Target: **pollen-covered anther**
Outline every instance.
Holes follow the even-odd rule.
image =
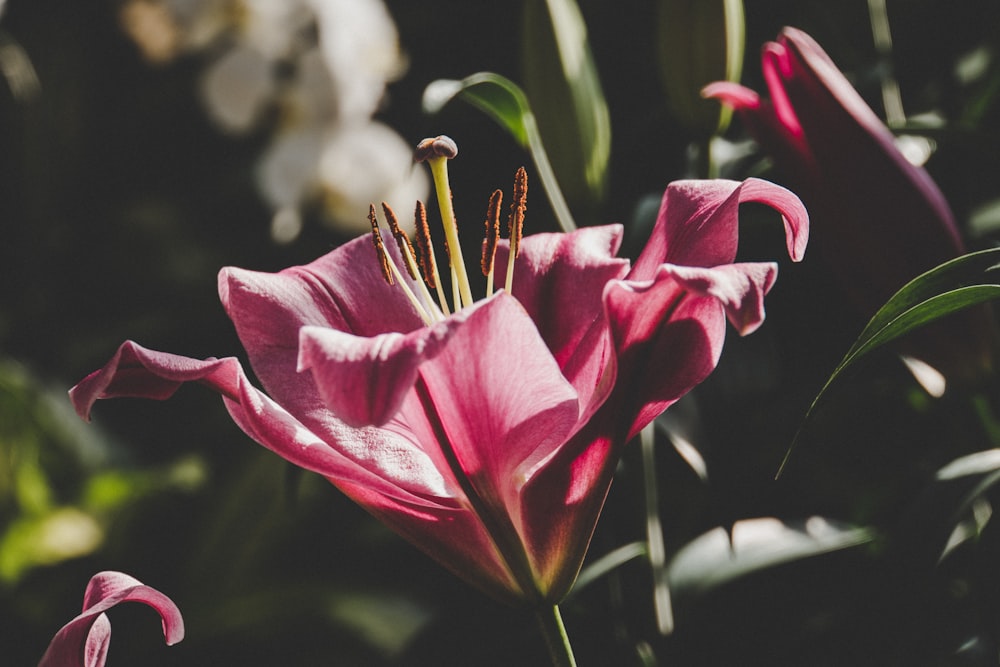
[[[526,208],[527,184],[527,174],[525,168],[520,166],[515,176],[513,195],[508,222],[508,230],[511,246],[511,252],[514,257],[518,257],[520,250],[520,242],[523,232],[523,226]]]
[[[387,221],[405,264],[408,274],[415,280],[419,280],[419,273],[415,258],[415,253],[412,244],[407,235],[401,228],[394,212],[388,204],[383,201],[381,205]]]
[[[513,194],[513,200],[511,204],[508,220],[509,248],[505,288],[506,292],[510,295],[512,288],[514,261],[520,252],[520,243],[523,232],[523,226],[526,207],[527,185],[527,173],[523,166],[516,171]]]
[[[422,201],[418,200],[415,207],[414,217],[418,255],[418,264],[425,283],[432,289],[437,289],[437,270],[433,244],[427,219],[426,208]]]
[[[439,273],[433,244],[424,203],[418,200],[416,204],[414,214],[418,256],[418,265],[425,284],[428,288],[436,290],[439,305],[442,313],[448,315],[450,311],[444,292],[440,285]]]
[[[493,270],[497,242],[499,238],[500,230],[499,223],[503,194],[499,189],[494,191],[490,198],[485,225],[485,235],[482,252],[481,265],[483,276],[489,276]]]
[[[386,251],[381,234],[374,204],[370,204],[370,206],[368,218],[370,222],[372,230],[373,242],[380,264],[383,276],[388,285],[394,285],[394,281],[389,258]]]

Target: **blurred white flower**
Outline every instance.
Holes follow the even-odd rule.
[[[271,235],[279,242],[293,241],[301,227],[300,207],[307,202],[318,202],[330,224],[344,232],[367,231],[367,204],[384,200],[404,212],[418,199],[426,197],[430,181],[422,167],[413,167],[411,147],[393,130],[370,119],[382,101],[387,83],[399,77],[406,68],[395,26],[382,0],[128,0],[121,11],[122,25],[151,63],[167,62],[183,53],[200,53],[209,60],[198,87],[210,117],[225,131],[236,134],[248,132],[265,120],[273,122],[271,143],[262,154],[256,170],[258,190],[275,212]]]
[[[369,203],[387,202],[397,213],[401,225],[412,227],[412,218],[416,200],[425,198],[429,185],[428,177],[422,166],[413,164],[413,148],[385,124],[373,123],[345,127],[326,137],[318,163],[319,183],[325,203],[325,209],[333,219],[349,221],[357,233],[371,230],[367,217],[356,215],[356,211],[363,209],[367,213]]]
[[[272,77],[272,64],[257,50],[241,45],[237,45],[212,63],[203,74],[200,88],[202,97],[213,119],[225,130],[239,133],[248,131],[255,125],[261,114],[274,97],[274,87]]]

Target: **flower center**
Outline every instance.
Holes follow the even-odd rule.
[[[374,245],[386,282],[390,285],[398,284],[426,324],[430,325],[447,317],[451,312],[441,282],[424,204],[417,200],[415,212],[416,252],[408,236],[402,229],[394,212],[385,202],[381,204],[386,221],[399,250],[400,260],[408,278],[386,250],[374,204],[370,205],[369,214]],[[444,135],[420,141],[415,152],[415,161],[426,161],[431,168],[445,237],[444,245],[449,261],[452,302],[456,311],[473,304],[472,290],[459,239],[448,176],[447,161],[458,155],[457,144]],[[507,225],[508,236],[510,244],[504,289],[511,294],[514,261],[519,254],[526,205],[527,175],[522,166],[516,173],[513,194]],[[485,224],[485,238],[482,245],[481,270],[486,279],[485,297],[489,297],[494,291],[494,263],[497,243],[500,237],[500,215],[503,196],[501,190],[495,190],[490,199]],[[437,300],[430,294],[433,289],[437,294]]]

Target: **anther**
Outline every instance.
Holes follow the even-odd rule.
[[[514,261],[520,252],[520,243],[523,231],[524,216],[526,208],[527,182],[527,173],[523,166],[516,171],[513,195],[513,199],[508,220],[509,246],[508,261],[505,285],[506,292],[510,295],[512,288]]]
[[[503,195],[499,189],[494,191],[490,198],[485,225],[485,236],[482,249],[481,268],[483,275],[487,278],[486,291],[486,297],[491,296],[493,292],[494,264],[497,243],[500,235],[499,221]]]
[[[520,248],[520,242],[523,232],[523,226],[526,207],[527,183],[527,174],[524,167],[520,167],[516,173],[512,200],[508,222],[508,231],[510,239],[511,254],[515,257],[519,256]]]
[[[408,237],[400,227],[396,215],[386,202],[381,203],[382,208],[391,231],[399,249],[401,255],[404,259],[404,263],[411,278],[415,280],[419,279],[417,268],[414,259],[415,255],[413,247]]]
[[[395,285],[390,266],[390,262],[381,235],[374,205],[370,203],[370,208],[368,218],[372,227],[373,243],[380,262],[382,273],[385,280],[389,285]]]
[[[418,255],[418,263],[425,283],[432,289],[437,289],[437,278],[436,261],[424,203],[418,200],[416,204],[414,216]]]
[[[458,148],[456,142],[448,136],[441,135],[431,138],[427,138],[419,142],[415,150],[414,157],[415,162],[423,162],[435,158],[442,157],[446,159],[452,159],[456,157],[458,153]]]

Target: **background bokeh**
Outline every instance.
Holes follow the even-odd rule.
[[[224,35],[156,61],[126,28],[129,3],[110,0],[8,0],[0,17],[0,403],[0,665],[34,665],[55,631],[76,614],[91,573],[119,569],[170,595],[184,612],[188,637],[176,647],[164,648],[154,612],[134,604],[114,610],[111,665],[544,665],[545,649],[530,617],[500,606],[455,579],[320,480],[299,472],[252,443],[231,421],[215,395],[187,386],[167,403],[121,400],[100,404],[89,426],[75,416],[64,393],[126,340],[195,357],[243,355],[216,295],[215,273],[227,264],[267,271],[309,261],[356,233],[341,208],[358,185],[341,175],[291,205],[271,199],[261,185],[261,160],[293,123],[282,104],[262,103],[258,118],[239,130],[218,123],[203,93],[206,71],[234,42]],[[865,323],[844,302],[824,268],[782,264],[763,329],[745,340],[730,336],[718,371],[664,419],[653,469],[668,560],[699,535],[749,518],[776,517],[792,526],[819,515],[858,538],[719,582],[682,586],[674,598],[675,631],[663,636],[656,627],[649,559],[637,556],[586,583],[561,606],[580,665],[996,665],[1000,654],[1000,537],[992,523],[988,473],[979,492],[933,484],[936,470],[964,455],[1000,446],[997,380],[990,375],[931,399],[891,353],[877,354],[843,381],[805,430],[787,473],[777,482],[773,476],[814,395]],[[894,49],[880,56],[873,43],[868,4],[861,0],[746,0],[744,84],[764,90],[757,53],[785,24],[802,28],[818,40],[881,116],[880,82],[896,78],[908,118],[931,114],[938,120],[927,167],[949,200],[971,249],[993,247],[1000,234],[1000,6],[993,0],[888,0]],[[396,66],[373,113],[361,114],[391,129],[408,145],[442,132],[456,138],[461,152],[450,168],[459,220],[478,226],[489,195],[531,159],[502,129],[473,107],[456,101],[434,118],[421,112],[421,95],[429,82],[489,70],[522,82],[526,76],[522,1],[390,0],[386,4],[399,40],[373,30],[360,63],[389,53]],[[656,1],[579,0],[611,121],[612,141],[603,196],[570,198],[579,223],[625,223],[627,253],[640,248],[666,182],[697,174],[691,148],[701,139],[671,116],[662,86],[662,62],[657,48]],[[587,561],[645,541],[649,512],[639,446],[625,454]],[[747,206],[740,253],[755,259],[784,256],[780,225],[771,215]],[[725,134],[742,156],[725,164],[729,176],[773,175],[736,120]],[[528,233],[556,228],[539,186],[529,200]],[[685,433],[706,464],[707,479],[698,476],[664,434]],[[940,550],[959,524],[975,533],[938,562]],[[277,226],[279,211],[292,216],[292,233]],[[365,225],[366,200],[355,218]]]

